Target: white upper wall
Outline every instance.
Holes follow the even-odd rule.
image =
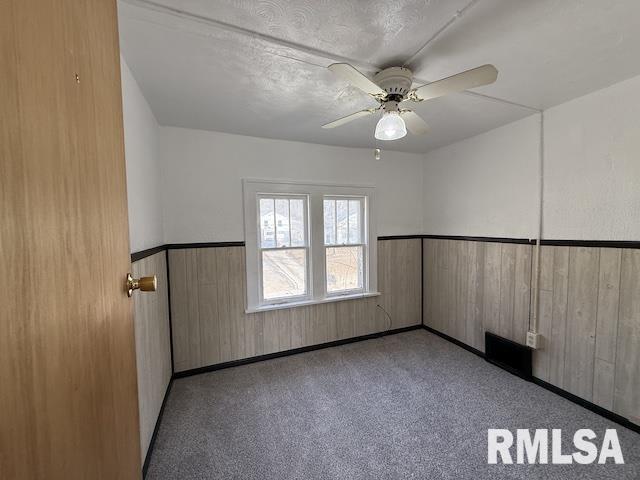
[[[150,108],[124,59],[121,56],[121,69],[123,104],[124,132],[130,240],[130,251],[135,252],[163,244],[161,192],[160,187],[160,172],[158,154],[158,125]]]
[[[439,235],[481,236],[527,238],[535,237],[537,219],[536,215],[539,124],[538,116],[531,116],[472,138],[467,139],[428,153],[424,166],[424,190],[425,194],[424,217],[425,233]]]
[[[640,213],[640,120],[636,108],[640,101],[640,77],[635,77],[545,111],[544,220],[543,239],[640,240],[640,222],[635,221]],[[539,116],[535,115],[483,134],[428,153],[424,169],[425,202],[424,206],[425,230],[427,234],[535,238],[537,226],[537,188],[539,133]]]
[[[544,237],[558,239],[635,240],[640,240],[640,136],[640,75],[612,86],[552,108],[545,112],[545,144]]]
[[[539,121],[538,114],[431,152],[424,156],[384,151],[382,161],[374,161],[371,149],[351,149],[159,126],[124,60],[122,72],[131,251],[138,251],[165,243],[177,243],[243,240],[241,178],[249,177],[337,183],[376,184],[378,193],[378,235],[426,234],[534,238],[536,234]],[[640,213],[640,120],[635,107],[640,101],[640,77],[636,77],[545,111],[545,146],[544,239],[640,240],[640,223],[634,221]]]
[[[349,184],[371,184],[376,186],[378,235],[418,234],[422,229],[422,155],[383,151],[381,161],[374,160],[372,149],[359,149],[311,144],[170,127],[160,127],[164,221],[164,238],[166,243],[244,241],[243,215],[242,178],[281,179]]]

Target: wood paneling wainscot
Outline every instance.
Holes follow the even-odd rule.
[[[158,284],[157,291],[133,295],[138,385],[138,402],[140,422],[140,438],[142,461],[146,456],[167,388],[172,376],[168,295],[168,283],[166,255],[164,250],[132,263],[133,276],[137,278],[148,275],[157,275]]]
[[[421,271],[421,239],[391,239],[378,241],[377,251],[378,255],[378,286],[381,296],[378,300],[378,304],[382,306],[393,320],[393,328],[407,327],[421,323],[422,294]]]
[[[640,424],[640,253],[639,249],[547,245],[541,251],[540,304],[539,332],[542,336],[542,345],[533,354],[533,376]],[[484,331],[489,331],[524,344],[529,321],[532,278],[531,260],[534,249],[532,245],[524,244],[443,239],[424,239],[424,324],[484,352]]]
[[[179,372],[205,366],[380,332],[385,330],[420,324],[421,292],[421,239],[379,240],[378,247],[378,284],[381,296],[246,314],[246,283],[244,247],[186,248],[169,250],[169,263],[171,294],[171,306],[175,372]],[[377,304],[389,313],[389,318]]]
[[[488,331],[521,343],[525,342],[529,319],[532,246],[527,244],[504,243],[441,239],[424,239],[424,285],[424,324],[484,352],[484,332]]]
[[[543,246],[541,253],[541,306],[540,331],[544,339],[542,348],[534,352],[534,372],[535,376],[635,422],[640,424],[640,352],[638,341],[640,337],[640,249],[555,246]]]

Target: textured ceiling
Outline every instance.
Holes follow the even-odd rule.
[[[640,3],[636,0],[475,0],[442,34],[436,35],[470,0],[345,1],[341,0],[217,0],[123,0],[119,1],[121,44],[124,56],[160,124],[257,136],[354,147],[374,147],[373,131],[377,117],[363,119],[333,130],[321,130],[320,125],[359,109],[377,105],[370,97],[342,82],[324,67],[336,61],[350,61],[370,76],[379,68],[409,62],[417,78],[428,82],[486,63],[492,63],[501,71],[497,83],[473,91],[537,108],[547,108],[640,73],[636,50],[640,42]],[[393,142],[379,142],[385,149],[416,152],[424,152],[480,133],[531,114],[532,110],[464,93],[411,105],[432,127],[425,137],[410,136]]]

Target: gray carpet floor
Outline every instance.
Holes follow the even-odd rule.
[[[640,479],[640,436],[532,383],[521,380],[423,329],[409,332],[218,371],[176,380],[168,400],[146,479],[497,479]],[[559,428],[564,430],[565,451],[573,452],[572,435],[579,428],[592,428],[601,440],[605,428],[617,428],[626,465],[487,465],[487,428]]]

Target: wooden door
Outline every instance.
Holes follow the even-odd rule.
[[[132,306],[123,289],[125,274],[130,269],[116,0],[0,0],[0,479],[133,479],[141,476]]]

